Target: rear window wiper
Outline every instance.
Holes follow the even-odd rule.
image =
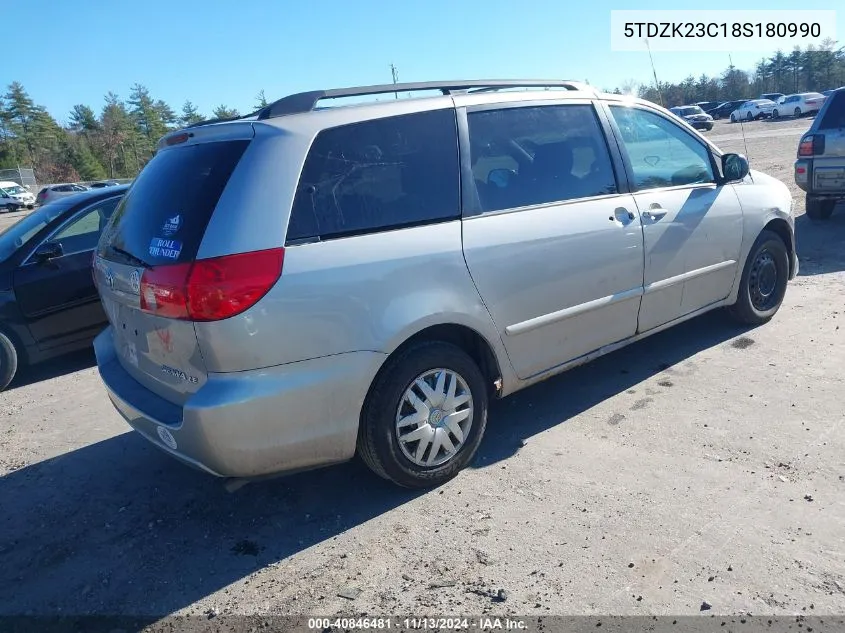
[[[138,266],[142,266],[146,268],[150,268],[153,267],[142,259],[138,257],[126,250],[122,248],[113,246],[109,246],[110,250],[123,256],[135,265]]]

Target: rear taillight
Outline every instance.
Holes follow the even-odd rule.
[[[281,275],[284,258],[284,248],[266,250],[195,261],[191,263],[158,266],[144,270],[140,285],[140,306],[143,311],[164,317],[195,321],[216,321],[234,316],[250,308],[269,291]]]
[[[798,156],[811,156],[824,154],[825,146],[825,139],[824,135],[811,135],[813,134],[802,137],[798,149]]]

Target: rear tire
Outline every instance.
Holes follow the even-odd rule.
[[[371,470],[382,477],[404,487],[421,488],[437,486],[451,479],[473,459],[484,433],[487,419],[488,395],[484,378],[476,363],[461,349],[449,343],[435,341],[415,343],[387,361],[371,387],[362,411],[358,437],[358,453]],[[417,439],[400,439],[418,431]],[[461,425],[456,433],[451,430],[457,423]],[[446,441],[455,451],[450,456]],[[419,388],[421,381],[426,383],[425,391]],[[460,404],[452,407],[454,400],[462,400]],[[444,422],[451,416],[453,423]],[[459,415],[469,409],[465,417]],[[419,421],[408,421],[418,416]],[[431,466],[420,462],[433,462]]]
[[[774,119],[778,119],[779,117],[779,113],[777,109],[774,109],[772,113],[772,118]]]
[[[732,114],[731,113],[730,118],[731,123],[736,123],[737,120],[734,114]]]
[[[778,310],[784,298],[789,276],[789,256],[786,246],[777,233],[763,229],[752,247],[743,269],[737,300],[727,311],[738,322],[749,325],[758,325],[768,322]]]
[[[794,110],[794,114],[795,118],[800,118],[802,114],[800,107],[796,107]]]
[[[807,216],[812,220],[817,221],[824,221],[830,218],[836,205],[836,200],[821,198],[815,196],[807,195],[805,201],[805,207]]]
[[[4,390],[15,376],[18,366],[18,356],[16,348],[10,339],[0,331],[0,391]]]
[[[746,116],[747,120],[750,122],[754,120],[755,119],[754,115],[750,112],[748,112]]]

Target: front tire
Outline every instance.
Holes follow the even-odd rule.
[[[18,356],[16,348],[10,339],[0,331],[0,391],[4,390],[15,376],[18,366]]]
[[[460,348],[445,342],[434,341],[413,344],[388,361],[373,383],[362,410],[358,439],[358,453],[366,464],[377,474],[403,487],[420,488],[437,486],[451,479],[471,461],[477,451],[486,427],[488,404],[488,393],[483,375],[474,361]]]
[[[748,112],[746,116],[747,120],[750,122],[754,120],[755,119],[754,115],[750,112]]]
[[[742,273],[737,301],[728,309],[731,316],[740,323],[751,325],[758,325],[768,322],[778,310],[784,298],[789,275],[789,257],[786,245],[776,233],[763,229],[752,247]]]
[[[836,205],[836,200],[821,198],[815,196],[807,195],[805,201],[805,207],[807,216],[812,220],[817,221],[824,221],[830,218]]]
[[[774,109],[772,113],[772,118],[774,119],[778,119],[779,117],[779,111],[776,109]]]
[[[10,203],[5,206],[5,210],[8,212],[13,212],[17,210],[17,205]]]

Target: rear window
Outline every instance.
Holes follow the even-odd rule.
[[[189,145],[160,152],[144,168],[114,213],[113,219],[100,242],[98,253],[102,257],[131,264],[143,263],[149,266],[188,261],[195,259],[208,223],[220,197],[233,171],[249,143],[246,139]]]
[[[823,117],[818,128],[822,129],[830,129],[845,128],[845,90],[837,90],[831,96],[827,97],[827,106]]]
[[[379,119],[324,130],[316,137],[304,165],[293,207],[287,234],[288,241],[316,238],[327,239],[443,221],[459,217],[459,164],[455,112],[449,109]]]

